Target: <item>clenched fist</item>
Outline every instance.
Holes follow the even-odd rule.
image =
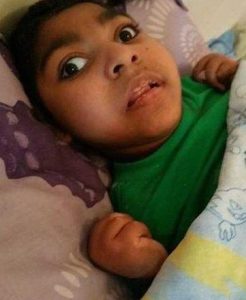
[[[159,270],[162,264],[168,255],[164,247],[158,242],[152,239],[149,230],[143,223],[135,221],[129,215],[118,213],[112,213],[96,223],[91,232],[88,247],[89,256],[95,264],[106,270],[119,275],[130,278],[144,278],[153,277]]]
[[[236,72],[239,64],[237,61],[223,55],[215,53],[211,53],[202,58],[196,65],[193,70],[192,77],[198,81],[210,84],[212,86],[222,91],[223,91],[229,88]]]

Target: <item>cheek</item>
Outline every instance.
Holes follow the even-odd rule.
[[[169,51],[159,42],[153,39],[151,39],[145,47],[145,51],[144,53],[146,61],[149,61],[149,64],[153,65],[157,68],[163,69],[170,72],[177,72],[177,65],[173,57]]]
[[[101,134],[110,128],[113,116],[114,115],[110,106],[108,103],[110,101],[105,101],[104,97],[94,88],[94,91],[89,91],[81,95],[79,92],[69,96],[68,93],[65,99],[64,97],[61,105],[60,105],[57,116],[59,122],[68,130],[79,137],[87,139],[96,135],[100,132]]]
[[[88,95],[82,97],[79,95],[74,95],[67,98],[62,102],[59,108],[56,112],[60,122],[62,122],[66,127],[75,129],[76,128],[87,127],[93,120],[95,121],[99,111],[97,106],[95,101]]]
[[[89,83],[87,84],[82,83],[78,80],[73,82],[68,81],[64,83],[55,85],[54,86],[48,85],[46,89],[41,89],[41,96],[45,104],[52,114],[63,121],[67,122],[70,118],[79,114],[82,117],[86,116],[89,112],[93,112],[95,109],[95,105],[99,100],[101,98],[99,89]]]

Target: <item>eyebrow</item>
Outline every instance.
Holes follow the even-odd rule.
[[[118,17],[123,16],[128,18],[132,20],[133,20],[131,16],[124,12],[121,12],[114,9],[105,9],[97,18],[97,22],[102,25],[105,25],[105,23],[109,22]]]
[[[79,36],[71,33],[64,36],[58,38],[52,41],[48,48],[46,50],[44,54],[40,59],[39,64],[39,68],[41,72],[44,70],[45,66],[46,65],[49,58],[56,50],[62,47],[64,47],[79,41],[80,40]]]
[[[53,40],[40,59],[38,66],[39,70],[42,72],[44,69],[50,56],[58,49],[72,44],[81,41],[81,39],[77,34],[73,33],[69,33],[64,36],[58,37],[57,39]],[[133,20],[131,16],[126,13],[117,11],[113,9],[106,9],[97,16],[96,20],[100,25],[104,25],[108,23],[118,17],[123,16]]]

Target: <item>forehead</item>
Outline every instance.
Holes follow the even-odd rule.
[[[120,13],[112,9],[107,9],[99,5],[91,3],[81,3],[73,6],[64,10],[53,16],[43,23],[40,28],[39,34],[42,38],[43,33],[46,40],[49,37],[61,35],[67,32],[72,32],[77,33],[80,31],[87,31],[91,29],[95,30],[97,26],[102,26],[114,19],[118,17],[122,16],[130,18],[127,14]]]
[[[79,41],[79,42],[83,41],[83,36],[90,36],[99,31],[101,27],[110,24],[115,19],[122,17],[132,19],[127,14],[121,13],[111,9],[107,9],[99,5],[91,3],[80,3],[62,11],[48,19],[40,26],[36,46],[34,50],[36,58],[37,65],[44,65],[44,63],[51,54],[56,50],[62,47]]]

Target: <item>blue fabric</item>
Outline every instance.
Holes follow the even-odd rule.
[[[228,30],[220,36],[218,38],[212,39],[209,41],[208,45],[211,50],[215,52],[221,53],[232,58],[235,58],[234,43],[235,45],[235,34],[232,30]]]

